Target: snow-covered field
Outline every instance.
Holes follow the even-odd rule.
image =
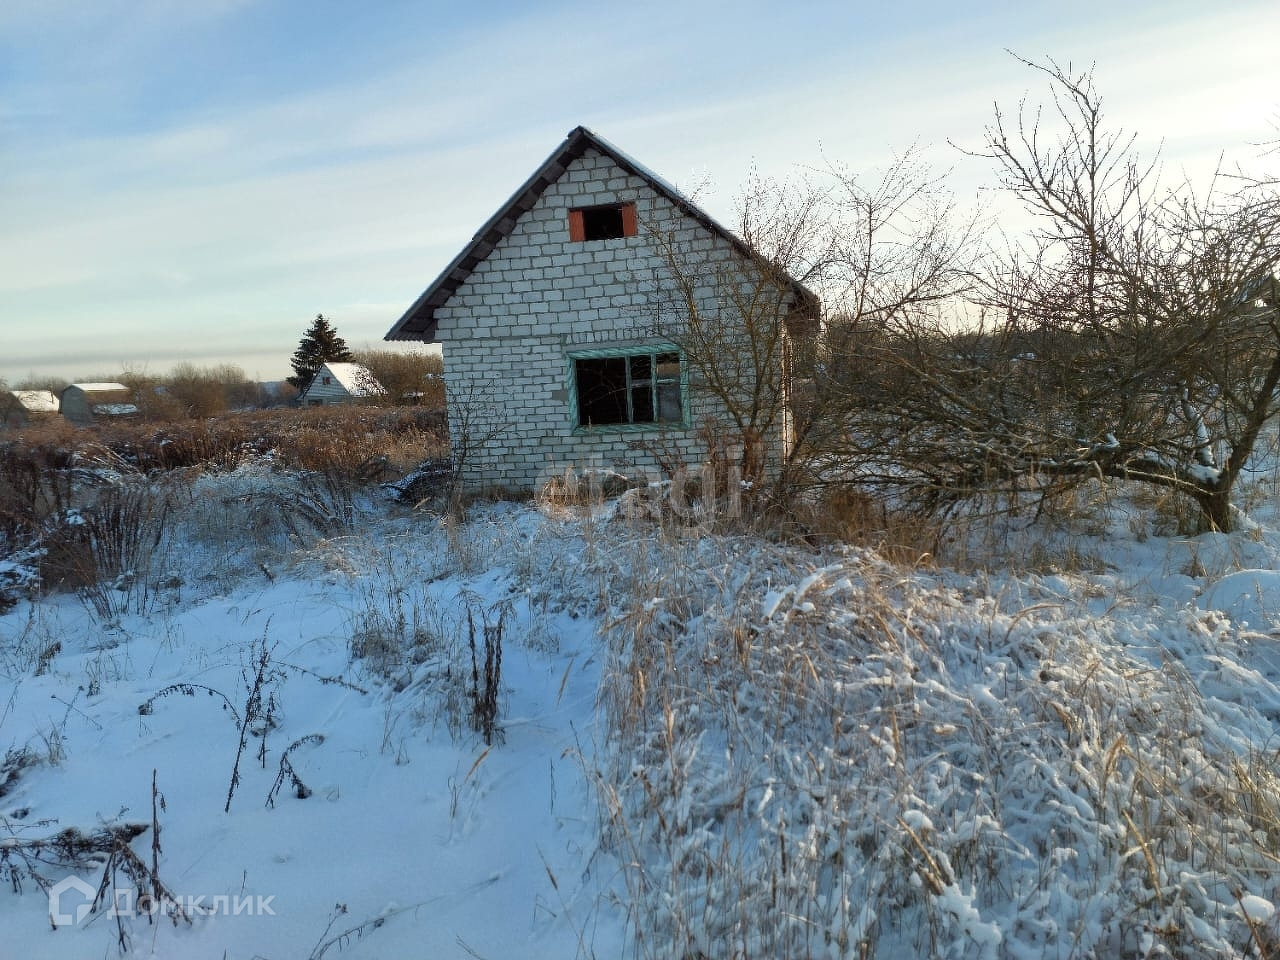
[[[170,511],[153,513],[145,566],[108,589],[24,600],[0,617],[0,675],[9,692],[0,707],[0,957],[39,958],[128,955],[190,958],[445,957],[1031,957],[1256,956],[1280,945],[1280,736],[1280,536],[1270,524],[1274,489],[1253,496],[1254,527],[1233,536],[1159,536],[1115,502],[1093,508],[1086,530],[1011,526],[982,564],[893,566],[869,548],[791,546],[748,535],[682,535],[598,509],[588,514],[509,504],[476,507],[460,525],[373,496],[328,512],[290,477],[253,464],[167,493]],[[487,683],[499,708],[489,744],[476,713]]]

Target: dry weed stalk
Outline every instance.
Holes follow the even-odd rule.
[[[268,646],[265,636],[254,647],[250,667],[244,671],[243,676],[248,694],[239,727],[239,740],[223,812],[229,812],[234,792],[240,781],[240,763],[251,733],[261,738],[257,756],[264,770],[266,765],[268,733],[276,725],[275,716],[278,706],[274,688],[284,677],[283,671],[272,661],[274,645]]]
[[[310,734],[292,742],[280,755],[278,774],[267,797],[266,806],[274,808],[275,800],[284,784],[288,781],[296,799],[307,799],[313,792],[300,777],[289,758],[293,751],[301,746],[309,744],[323,744],[325,739],[322,734]]]
[[[500,732],[498,721],[500,709],[502,646],[504,629],[511,610],[506,604],[498,604],[493,608],[480,610],[483,653],[479,652],[477,646],[474,603],[468,600],[466,614],[471,662],[471,683],[472,723],[475,730],[481,733],[486,746],[492,746],[495,738]]]

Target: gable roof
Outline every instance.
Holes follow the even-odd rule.
[[[758,256],[746,243],[695,205],[675,187],[584,126],[578,126],[479,230],[465,247],[408,309],[385,336],[386,340],[421,340],[435,343],[437,335],[436,310],[447,302],[482,261],[511,233],[520,217],[531,209],[550,186],[564,174],[570,165],[590,148],[608,157],[622,169],[641,179],[676,206],[680,211],[729,243],[746,259]],[[817,298],[797,281],[790,281],[799,301],[816,308]]]

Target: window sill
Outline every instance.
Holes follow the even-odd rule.
[[[665,421],[636,424],[606,424],[590,426],[574,426],[572,433],[576,436],[585,436],[615,434],[633,434],[658,432],[687,431],[691,425],[683,421]]]

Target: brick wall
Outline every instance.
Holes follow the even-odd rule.
[[[627,471],[657,465],[648,447],[657,444],[695,466],[703,457],[697,426],[723,412],[693,377],[689,388],[688,426],[579,429],[570,396],[570,351],[645,346],[665,339],[663,332],[678,330],[684,307],[673,291],[666,241],[707,265],[706,276],[738,263],[739,256],[727,242],[678,210],[668,199],[594,150],[588,150],[551,186],[436,314],[455,434],[464,433],[472,448],[466,452],[465,484],[473,489],[494,486],[533,489],[541,478],[570,469],[605,467]],[[639,225],[638,236],[583,242],[569,240],[568,211],[574,207],[634,201]],[[709,280],[695,294],[702,299],[714,296],[715,284]]]

